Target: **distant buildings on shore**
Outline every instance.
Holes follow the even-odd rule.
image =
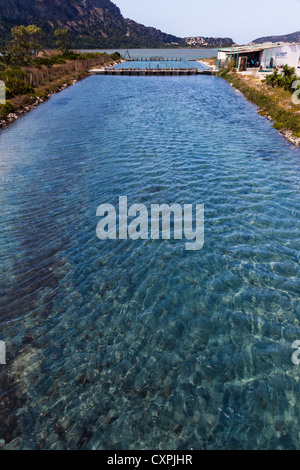
[[[187,46],[194,47],[224,47],[233,46],[234,44],[233,40],[230,38],[207,37],[198,36],[200,37],[185,37],[184,40]]]

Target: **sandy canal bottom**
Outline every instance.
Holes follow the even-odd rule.
[[[7,366],[0,366],[1,404],[0,438],[12,449],[297,449],[300,441],[299,368],[291,362],[293,341],[300,339],[299,274],[299,211],[300,150],[287,143],[255,109],[223,79],[211,77],[109,77],[93,76],[53,97],[0,133],[0,203],[1,207],[0,272],[0,339],[7,343]],[[128,203],[205,204],[205,245],[201,251],[186,252],[184,240],[114,240],[102,242],[96,238],[96,208],[103,203],[117,204],[121,195],[128,196]]]

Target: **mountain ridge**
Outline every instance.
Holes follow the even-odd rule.
[[[252,43],[258,44],[268,42],[273,42],[271,43],[280,42],[285,42],[289,43],[300,42],[300,31],[295,31],[297,32],[287,34],[285,35],[277,35],[269,36],[258,38],[252,41]]]
[[[0,38],[3,42],[10,37],[11,28],[16,25],[36,24],[42,28],[45,34],[45,43],[48,48],[56,45],[53,36],[53,30],[58,27],[64,27],[69,29],[71,33],[71,43],[73,48],[121,48],[181,47],[188,45],[184,39],[174,35],[165,33],[155,28],[145,26],[130,19],[124,18],[119,7],[109,0],[0,0]],[[204,38],[209,40],[207,46],[214,46],[214,38]],[[222,38],[218,38],[218,42],[222,42]],[[228,37],[223,45],[227,45]]]

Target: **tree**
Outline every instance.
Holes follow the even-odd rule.
[[[11,31],[12,33],[12,39],[11,43],[7,47],[8,52],[11,58],[11,62],[17,64],[21,65],[29,63],[37,57],[42,48],[41,44],[42,32],[41,28],[34,25],[27,26],[22,25],[13,27]]]
[[[116,53],[111,54],[111,58],[115,61],[117,61],[121,59],[121,56],[119,52],[114,52]]]
[[[61,28],[57,28],[54,32],[54,33],[56,40],[56,44],[58,48],[63,56],[67,56],[70,52],[70,32],[66,29]]]
[[[298,77],[295,74],[295,68],[285,65],[282,70],[283,73],[279,74],[277,69],[275,69],[273,73],[271,75],[267,76],[266,80],[265,80],[267,84],[272,86],[273,87],[277,86],[289,91],[292,93],[294,92],[294,88],[293,86]]]
[[[295,68],[293,67],[289,67],[288,65],[284,65],[283,70],[283,74],[285,78],[290,78],[295,75]]]
[[[275,85],[278,85],[279,76],[278,73],[278,69],[275,69],[273,73],[270,75],[266,77],[266,83],[272,86],[273,87],[275,87]]]
[[[10,61],[11,58],[7,47],[1,47],[0,50],[0,71],[3,70],[9,65]]]

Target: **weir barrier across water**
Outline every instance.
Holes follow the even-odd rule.
[[[158,56],[156,57],[152,57],[148,58],[142,57],[144,58],[133,58],[125,59],[129,62],[137,61],[140,62],[146,61],[147,62],[157,62],[172,61],[172,62],[176,61],[180,61],[183,59],[179,58],[166,58]]]
[[[150,68],[122,68],[117,69],[107,68],[95,69],[91,69],[90,72],[91,74],[104,75],[129,75],[133,76],[144,75],[152,75],[156,76],[163,75],[176,75],[180,76],[193,75],[216,75],[217,73],[216,71],[208,69],[188,68]]]

